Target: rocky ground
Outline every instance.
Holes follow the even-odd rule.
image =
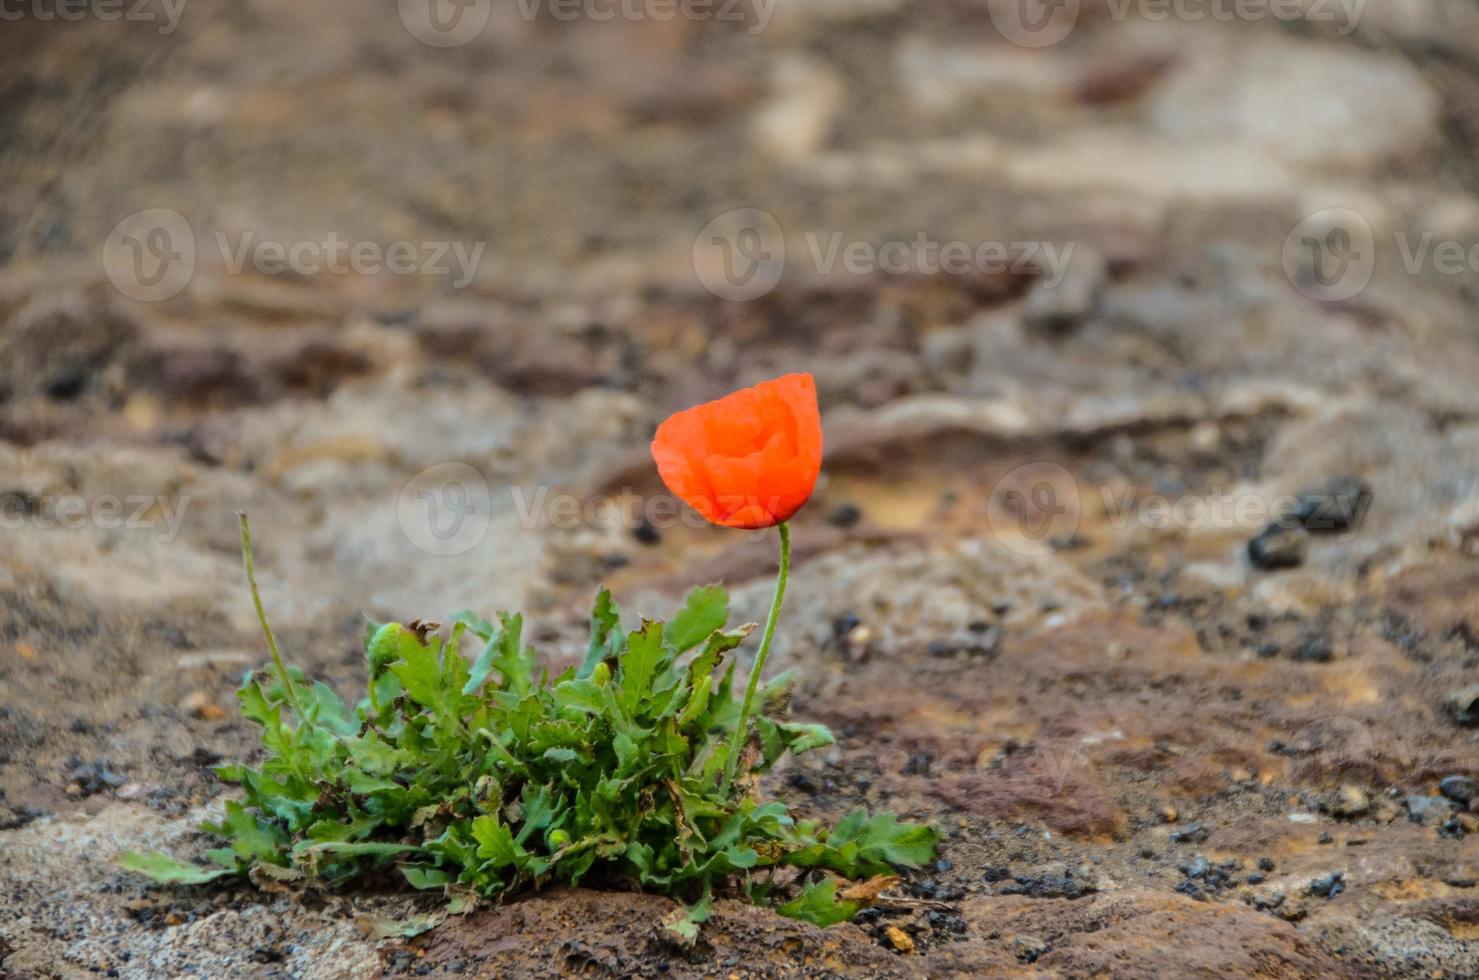
[[[468,43],[440,48],[417,41],[391,3],[193,0],[167,35],[160,21],[17,20],[0,41],[0,776],[0,972],[17,976],[786,975],[1475,976],[1479,956],[1479,278],[1466,252],[1479,237],[1479,7],[1446,0],[1369,4],[1352,31],[1323,19],[1219,21],[1117,15],[1124,5],[1086,0],[1062,42],[1034,49],[1002,39],[1000,2],[779,1],[766,24],[531,18],[504,4]],[[667,411],[789,369],[817,375],[828,436],[824,483],[796,524],[797,564],[774,665],[801,673],[793,713],[832,726],[838,746],[791,762],[767,786],[803,811],[834,818],[861,803],[937,824],[942,857],[856,923],[824,930],[723,901],[692,952],[669,948],[653,929],[671,904],[641,895],[558,890],[474,912],[413,941],[368,939],[356,919],[414,912],[416,899],[391,893],[294,897],[237,885],[154,888],[109,863],[130,847],[198,853],[195,824],[224,798],[209,766],[254,751],[231,694],[243,671],[265,659],[238,563],[234,512],[253,515],[266,602],[290,658],[347,693],[358,683],[363,618],[441,617],[458,608],[524,608],[551,658],[577,651],[590,597],[606,581],[630,610],[665,611],[689,584],[723,580],[749,620],[766,608],[774,540],[682,523],[568,514],[550,501],[645,500],[657,489],[644,444]],[[216,236],[264,240],[484,244],[472,276],[236,272]],[[176,295],[150,303],[99,258],[122,218],[151,207],[178,211],[193,232],[195,268]],[[1072,244],[970,274],[830,268],[814,251],[828,242],[911,242]],[[762,208],[777,221],[787,260],[775,288],[735,301],[699,232],[736,208]],[[1261,534],[1269,517],[1323,491],[1328,526]],[[422,507],[475,514],[448,539]]]

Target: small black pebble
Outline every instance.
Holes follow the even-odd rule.
[[[1460,803],[1467,804],[1479,796],[1479,782],[1467,776],[1461,775],[1451,775],[1442,779],[1439,784],[1439,789],[1443,796]]]
[[[1343,533],[1359,527],[1372,498],[1371,492],[1358,478],[1347,476],[1333,479],[1322,485],[1305,491],[1298,496],[1294,511],[1288,515],[1290,519],[1310,531],[1318,533]]]
[[[856,505],[849,503],[844,503],[832,509],[827,516],[827,522],[834,527],[841,529],[851,529],[859,523],[862,517],[862,512]]]
[[[1308,535],[1302,528],[1271,525],[1248,542],[1247,548],[1248,558],[1254,568],[1264,572],[1297,567],[1304,562]]]
[[[1202,843],[1208,838],[1208,832],[1200,822],[1194,822],[1170,835],[1170,840],[1174,843]]]
[[[1329,899],[1333,899],[1344,890],[1343,877],[1343,872],[1333,872],[1327,875],[1312,881],[1309,887],[1311,894]]]
[[[1265,872],[1272,872],[1276,866],[1274,861],[1268,857],[1261,857],[1258,863],[1258,867]]]
[[[791,787],[803,792],[812,793],[816,792],[816,787],[812,780],[804,772],[796,771],[790,775],[788,781]]]

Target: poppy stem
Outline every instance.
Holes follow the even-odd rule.
[[[761,675],[775,631],[788,578],[791,556],[791,543],[788,523],[782,521],[778,526],[780,537],[780,553],[779,568],[773,598],[759,648],[752,667],[735,731],[730,743],[722,790],[727,794],[731,786],[747,734],[749,718]]]
[[[268,622],[255,576],[249,524],[245,512],[238,512],[245,570],[258,619],[264,635],[280,681],[284,687],[287,699],[297,714],[301,724],[304,714],[291,678],[283,661],[277,642]]]

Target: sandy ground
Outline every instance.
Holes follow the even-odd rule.
[[[1479,7],[1437,0],[1369,4],[1353,30],[1315,15],[1297,21],[1119,17],[1123,4],[1086,0],[1061,43],[1032,48],[1003,39],[1003,2],[779,1],[767,22],[562,20],[538,5],[500,5],[465,44],[422,43],[392,2],[191,1],[168,34],[163,20],[16,21],[0,37],[0,973],[23,977],[361,977],[388,974],[766,976],[1476,976],[1479,965],[1479,440],[1479,278],[1467,250],[1479,237]],[[355,916],[411,912],[417,899],[392,893],[293,897],[237,886],[154,888],[109,864],[125,848],[199,852],[194,825],[224,798],[209,766],[255,751],[231,697],[242,672],[265,658],[236,556],[235,511],[253,515],[266,601],[291,659],[348,693],[357,683],[363,618],[442,618],[455,609],[525,609],[548,656],[572,656],[595,588],[609,582],[629,610],[666,611],[690,584],[725,581],[746,619],[764,615],[774,540],[639,515],[657,489],[644,444],[670,410],[791,369],[816,373],[828,435],[824,483],[795,526],[798,561],[774,665],[801,672],[793,713],[831,725],[839,743],[778,770],[767,789],[825,818],[862,804],[933,822],[945,833],[939,865],[907,878],[894,905],[827,931],[724,902],[692,952],[669,948],[653,929],[670,905],[645,895],[556,891],[481,910],[411,942],[366,939]],[[233,267],[262,243],[321,243],[411,243],[419,274]],[[1359,528],[1269,539],[1259,568],[1247,548],[1271,516],[1335,480],[1363,502]],[[186,221],[190,272],[161,286],[129,273],[127,248],[181,257],[182,237],[151,241],[127,216],[161,207]],[[1007,258],[939,272],[907,248],[921,237]],[[827,261],[830,245],[893,243],[901,269]],[[726,277],[757,248],[784,261]],[[626,501],[618,519],[587,503]]]

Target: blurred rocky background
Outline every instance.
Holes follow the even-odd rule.
[[[1228,3],[1109,0],[738,0],[734,2],[271,0],[28,1],[6,5],[0,56],[0,971],[18,976],[369,976],[387,973],[769,975],[1475,976],[1479,968],[1479,316],[1479,6],[1467,0]],[[396,893],[293,897],[247,887],[152,888],[109,865],[127,847],[197,853],[196,823],[222,800],[210,766],[256,744],[231,692],[263,654],[238,560],[235,511],[252,515],[266,603],[290,658],[347,693],[359,683],[363,620],[523,608],[552,659],[579,650],[591,594],[608,582],[631,611],[664,612],[690,584],[727,582],[743,617],[764,615],[774,541],[696,526],[659,506],[645,442],[669,410],[793,369],[817,375],[828,435],[824,482],[796,526],[798,565],[774,664],[799,670],[794,713],[833,726],[837,748],[792,762],[769,786],[804,811],[835,818],[860,803],[934,821],[946,834],[939,864],[904,881],[892,906],[826,932],[724,901],[696,951],[668,949],[652,931],[668,905],[642,896],[565,891],[474,913],[410,943],[366,938],[356,916],[414,912],[416,900]]]

